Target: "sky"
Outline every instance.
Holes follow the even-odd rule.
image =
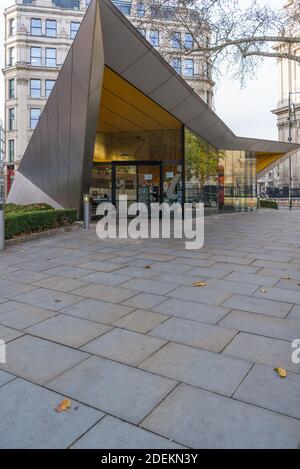
[[[225,76],[218,81],[215,92],[215,109],[218,114],[235,133],[240,136],[273,139],[277,139],[276,117],[270,112],[277,106],[277,80],[276,63],[274,59],[267,59],[257,72],[256,76],[246,82],[245,86],[241,89],[239,82]],[[0,0],[0,68],[2,69],[4,65],[3,41],[4,31],[4,25],[3,12],[6,7],[14,4],[14,0]],[[4,109],[4,89],[3,76],[1,73],[0,86],[0,118],[3,119]],[[271,5],[281,4],[283,0],[264,0]],[[248,0],[240,0],[244,2]]]

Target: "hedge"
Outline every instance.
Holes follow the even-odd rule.
[[[278,203],[274,201],[266,199],[267,200],[260,200],[260,207],[263,208],[278,209]]]
[[[23,212],[5,213],[5,238],[10,239],[22,235],[30,234],[36,232],[40,232],[57,228],[74,223],[77,219],[77,210],[72,209],[64,210],[56,210],[52,209],[50,210],[44,210]]]
[[[11,204],[5,204],[4,209],[5,207],[5,212],[6,214],[10,213],[23,212],[39,211],[50,210],[54,210],[50,205],[46,204],[38,203],[40,204],[22,205],[18,205],[10,203]]]

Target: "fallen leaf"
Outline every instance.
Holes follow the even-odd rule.
[[[71,402],[70,400],[66,398],[65,400],[64,398],[56,408],[55,410],[59,413],[68,410],[71,406]]]
[[[144,268],[147,269],[151,269],[151,266],[149,265],[145,265]]]
[[[202,281],[198,281],[200,282],[194,282],[193,285],[195,287],[203,287],[207,286],[207,283]]]
[[[57,303],[61,303],[61,300],[57,299],[53,300]]]
[[[288,280],[292,279],[288,276],[286,276],[282,278],[284,279],[282,280]]]
[[[287,376],[287,371],[281,367],[277,367],[279,368],[275,368],[274,371],[276,371],[281,378],[286,378]]]
[[[265,293],[269,291],[263,288],[262,287],[259,291],[262,293]]]

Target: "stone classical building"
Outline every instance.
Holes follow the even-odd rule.
[[[90,0],[16,0],[15,4],[5,9],[5,65],[3,71],[5,83],[5,106],[6,150],[5,167],[6,193],[10,190],[12,182],[30,138],[52,89],[60,69],[64,61],[75,36]]]
[[[272,111],[277,117],[278,135],[280,141],[288,141],[290,132],[291,141],[299,143],[300,141],[300,64],[294,61],[282,60],[278,60],[278,101],[276,109]],[[280,195],[284,196],[288,196],[289,189],[289,161],[285,160],[279,167],[279,176],[277,179],[277,184],[273,183],[276,181],[276,174],[270,173],[267,178],[267,185],[274,184],[280,191]],[[300,198],[300,152],[298,154],[292,157],[292,179],[293,195]],[[300,56],[300,43],[292,47],[294,52]],[[289,121],[289,96],[290,94],[291,112],[291,131]],[[294,0],[287,2],[284,8],[289,8],[294,6]],[[275,47],[283,51],[286,46],[280,44]]]
[[[26,147],[52,89],[60,69],[76,34],[90,0],[16,0],[15,4],[5,10],[5,66],[3,70],[5,81],[5,102],[6,152],[5,167],[6,193],[8,193]],[[176,71],[183,76],[192,88],[211,106],[213,98],[213,84],[209,68],[195,52],[187,57],[186,53],[192,46],[192,37],[175,18],[175,10],[167,7],[160,8],[156,14],[157,4],[152,0],[139,1],[115,0],[115,4],[119,9],[139,30],[148,40],[171,64]],[[192,29],[195,20],[191,13],[187,20]]]

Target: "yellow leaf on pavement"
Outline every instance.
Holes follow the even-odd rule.
[[[286,378],[287,376],[287,371],[281,367],[276,368],[274,369],[278,374],[281,378]]]
[[[66,398],[65,400],[64,398],[56,408],[56,412],[60,412],[58,413],[68,410],[71,406],[71,402],[70,400]]]
[[[193,285],[195,287],[203,287],[207,286],[207,283],[202,281],[198,281],[200,282],[194,282]]]
[[[149,265],[145,265],[144,268],[147,269],[151,269],[151,266]]]
[[[263,288],[262,287],[259,291],[262,293],[264,293],[268,292],[268,290]]]

